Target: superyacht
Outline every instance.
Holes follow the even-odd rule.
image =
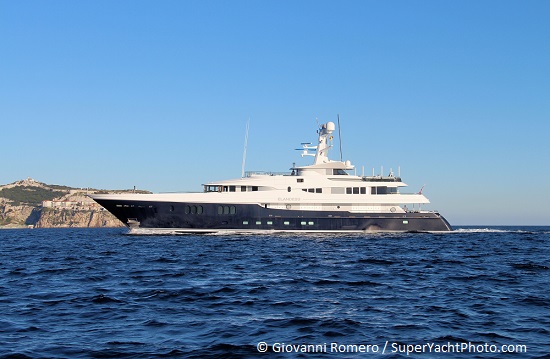
[[[235,232],[442,232],[453,230],[446,219],[436,211],[421,210],[420,206],[430,202],[422,193],[401,193],[402,189],[407,186],[400,177],[391,173],[387,176],[358,176],[351,173],[355,167],[348,161],[329,160],[328,154],[332,146],[335,123],[329,122],[319,126],[317,144],[303,143],[302,156],[314,157],[313,164],[304,166],[293,165],[288,173],[262,172],[245,172],[241,178],[205,183],[202,192],[192,193],[130,194],[96,194],[90,196],[130,228],[130,234],[167,233],[173,234]]]

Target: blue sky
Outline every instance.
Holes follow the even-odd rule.
[[[294,162],[306,165],[311,158],[300,159],[296,150],[300,142],[316,140],[316,122],[335,121],[338,113],[342,121],[343,155],[357,166],[359,173],[401,168],[402,177],[413,193],[425,185],[424,192],[432,202],[430,209],[440,210],[452,224],[550,224],[549,164],[550,104],[550,1],[54,1],[0,1],[0,138],[2,142],[0,184],[30,177],[47,183],[100,188],[141,188],[159,192],[200,190],[203,182],[240,177],[246,120],[251,119],[246,170],[286,171]]]

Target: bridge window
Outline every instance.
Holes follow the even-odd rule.
[[[391,192],[392,191],[388,192],[388,187],[386,186],[378,186],[376,187],[371,187],[371,194],[378,194],[376,195],[387,194]]]

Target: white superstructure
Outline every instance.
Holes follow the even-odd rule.
[[[373,230],[396,231],[448,231],[452,228],[438,212],[420,211],[420,205],[430,202],[421,192],[413,194],[400,192],[407,185],[391,173],[387,176],[360,176],[349,174],[355,167],[348,161],[329,160],[328,154],[331,148],[335,123],[329,122],[320,126],[317,144],[303,143],[302,156],[314,156],[313,164],[305,166],[293,166],[289,173],[257,172],[248,172],[241,178],[205,183],[203,193],[133,194],[109,195],[93,195],[94,199],[125,223],[144,228],[172,228],[196,232],[231,230],[247,231],[262,230],[307,231],[358,231]]]

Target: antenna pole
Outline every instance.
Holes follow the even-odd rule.
[[[339,140],[340,150],[340,158],[341,162],[343,161],[342,148],[342,143],[341,132],[340,121],[339,114],[337,115],[338,123]]]
[[[244,178],[245,174],[245,167],[246,157],[248,138],[249,128],[250,118],[249,118],[246,125],[245,136],[244,148],[243,155],[242,166],[241,177]]]

